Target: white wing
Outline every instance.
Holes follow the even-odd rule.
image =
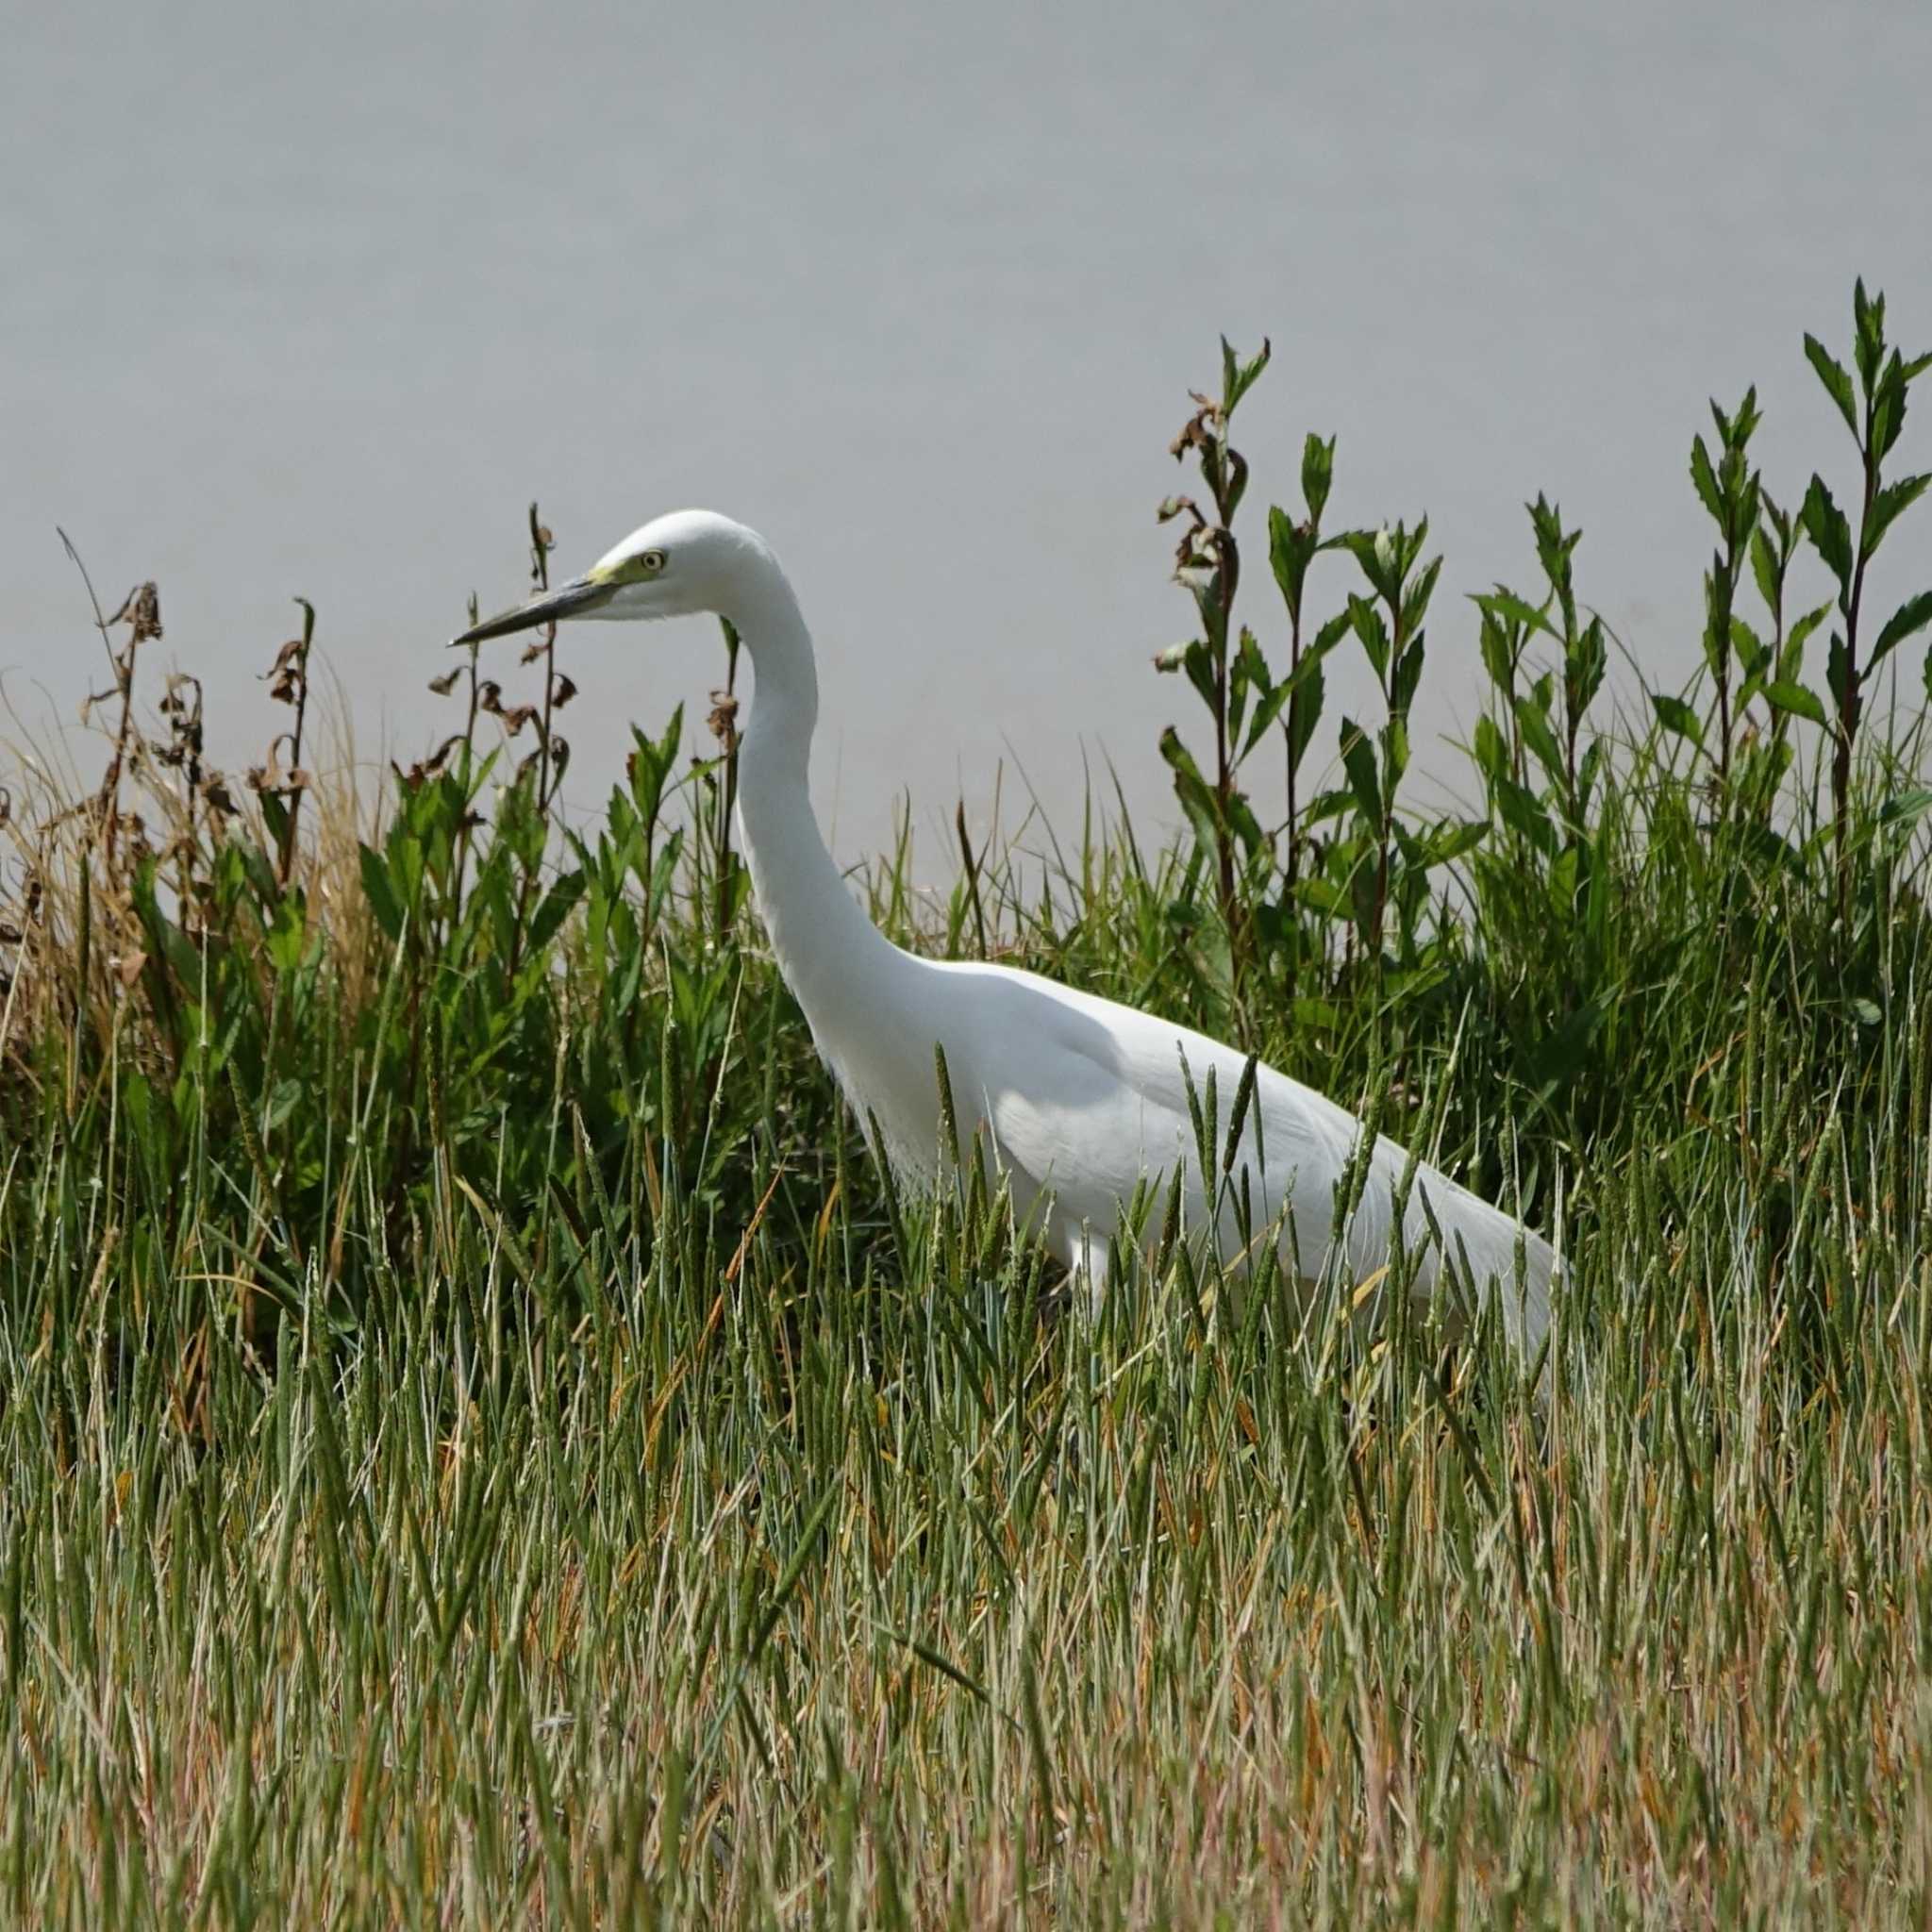
[[[1241,1054],[1200,1033],[1025,973],[974,962],[941,965],[926,1020],[943,1044],[963,1129],[977,1116],[1024,1191],[1051,1199],[1053,1227],[1063,1249],[1084,1247],[1087,1231],[1103,1247],[1139,1180],[1182,1174],[1190,1225],[1206,1226],[1207,1215],[1187,1086],[1203,1105],[1211,1071],[1224,1147],[1245,1062]],[[1332,1100],[1265,1065],[1257,1066],[1254,1104],[1243,1128],[1235,1168],[1249,1188],[1249,1227],[1257,1235],[1280,1222],[1303,1274],[1313,1280],[1328,1264],[1336,1191],[1360,1137],[1359,1123]],[[1422,1256],[1416,1288],[1431,1293],[1441,1278],[1443,1243],[1458,1278],[1481,1297],[1500,1283],[1507,1333],[1530,1360],[1541,1352],[1548,1325],[1548,1293],[1557,1259],[1546,1242],[1431,1166],[1420,1162],[1403,1220],[1407,1249]],[[1387,1261],[1406,1150],[1384,1135],[1377,1143],[1359,1207],[1345,1232],[1347,1272],[1360,1281]],[[1215,1221],[1224,1256],[1236,1254],[1238,1218],[1224,1190]]]

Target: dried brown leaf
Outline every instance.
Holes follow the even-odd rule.
[[[158,606],[158,585],[149,580],[130,591],[120,608],[108,621],[110,625],[125,622],[129,624],[131,633],[126,647],[131,655],[133,647],[149,639],[159,639],[163,634]]]

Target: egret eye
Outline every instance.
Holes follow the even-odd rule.
[[[641,554],[637,560],[637,566],[643,575],[656,575],[663,570],[666,560],[665,553],[660,550],[651,550]]]

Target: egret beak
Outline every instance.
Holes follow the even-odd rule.
[[[453,646],[467,646],[590,612],[609,600],[618,586],[582,576],[482,622],[451,641]]]

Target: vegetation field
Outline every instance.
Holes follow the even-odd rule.
[[[1226,1036],[1341,1099],[1560,1241],[1569,1263],[1542,1403],[1490,1323],[1456,1336],[1377,1282],[1228,1284],[1147,1199],[1147,1234],[1096,1309],[1058,1275],[983,1172],[932,1195],[894,1185],[840,1104],[766,950],[730,831],[736,698],[701,731],[648,720],[600,815],[560,809],[570,700],[609,675],[567,639],[463,660],[424,641],[453,717],[449,741],[375,789],[320,752],[314,619],[271,658],[275,743],[249,774],[210,769],[194,678],[164,675],[160,593],[93,607],[108,664],[98,781],[15,745],[0,772],[0,1918],[22,1925],[1922,1925],[1932,1907],[1932,852],[1924,718],[1932,589],[1906,403],[1921,372],[1861,287],[1851,321],[1775,372],[1778,406],[1817,429],[1817,475],[1760,475],[1756,393],[1712,412],[1674,488],[1710,532],[1700,673],[1684,690],[1647,691],[1591,607],[1587,547],[1544,496],[1530,507],[1525,581],[1463,601],[1441,592],[1425,522],[1349,530],[1329,513],[1337,449],[1315,436],[1276,490],[1231,440],[1266,359],[1229,353],[1177,438],[1176,556],[1173,837],[1154,840],[1105,797],[1078,828],[1024,821],[915,862],[908,840],[852,881],[906,944],[1022,962]],[[1424,806],[1408,756],[1445,691],[1484,691],[1454,810]],[[1327,689],[1344,653],[1374,673],[1373,715],[1339,717]]]

